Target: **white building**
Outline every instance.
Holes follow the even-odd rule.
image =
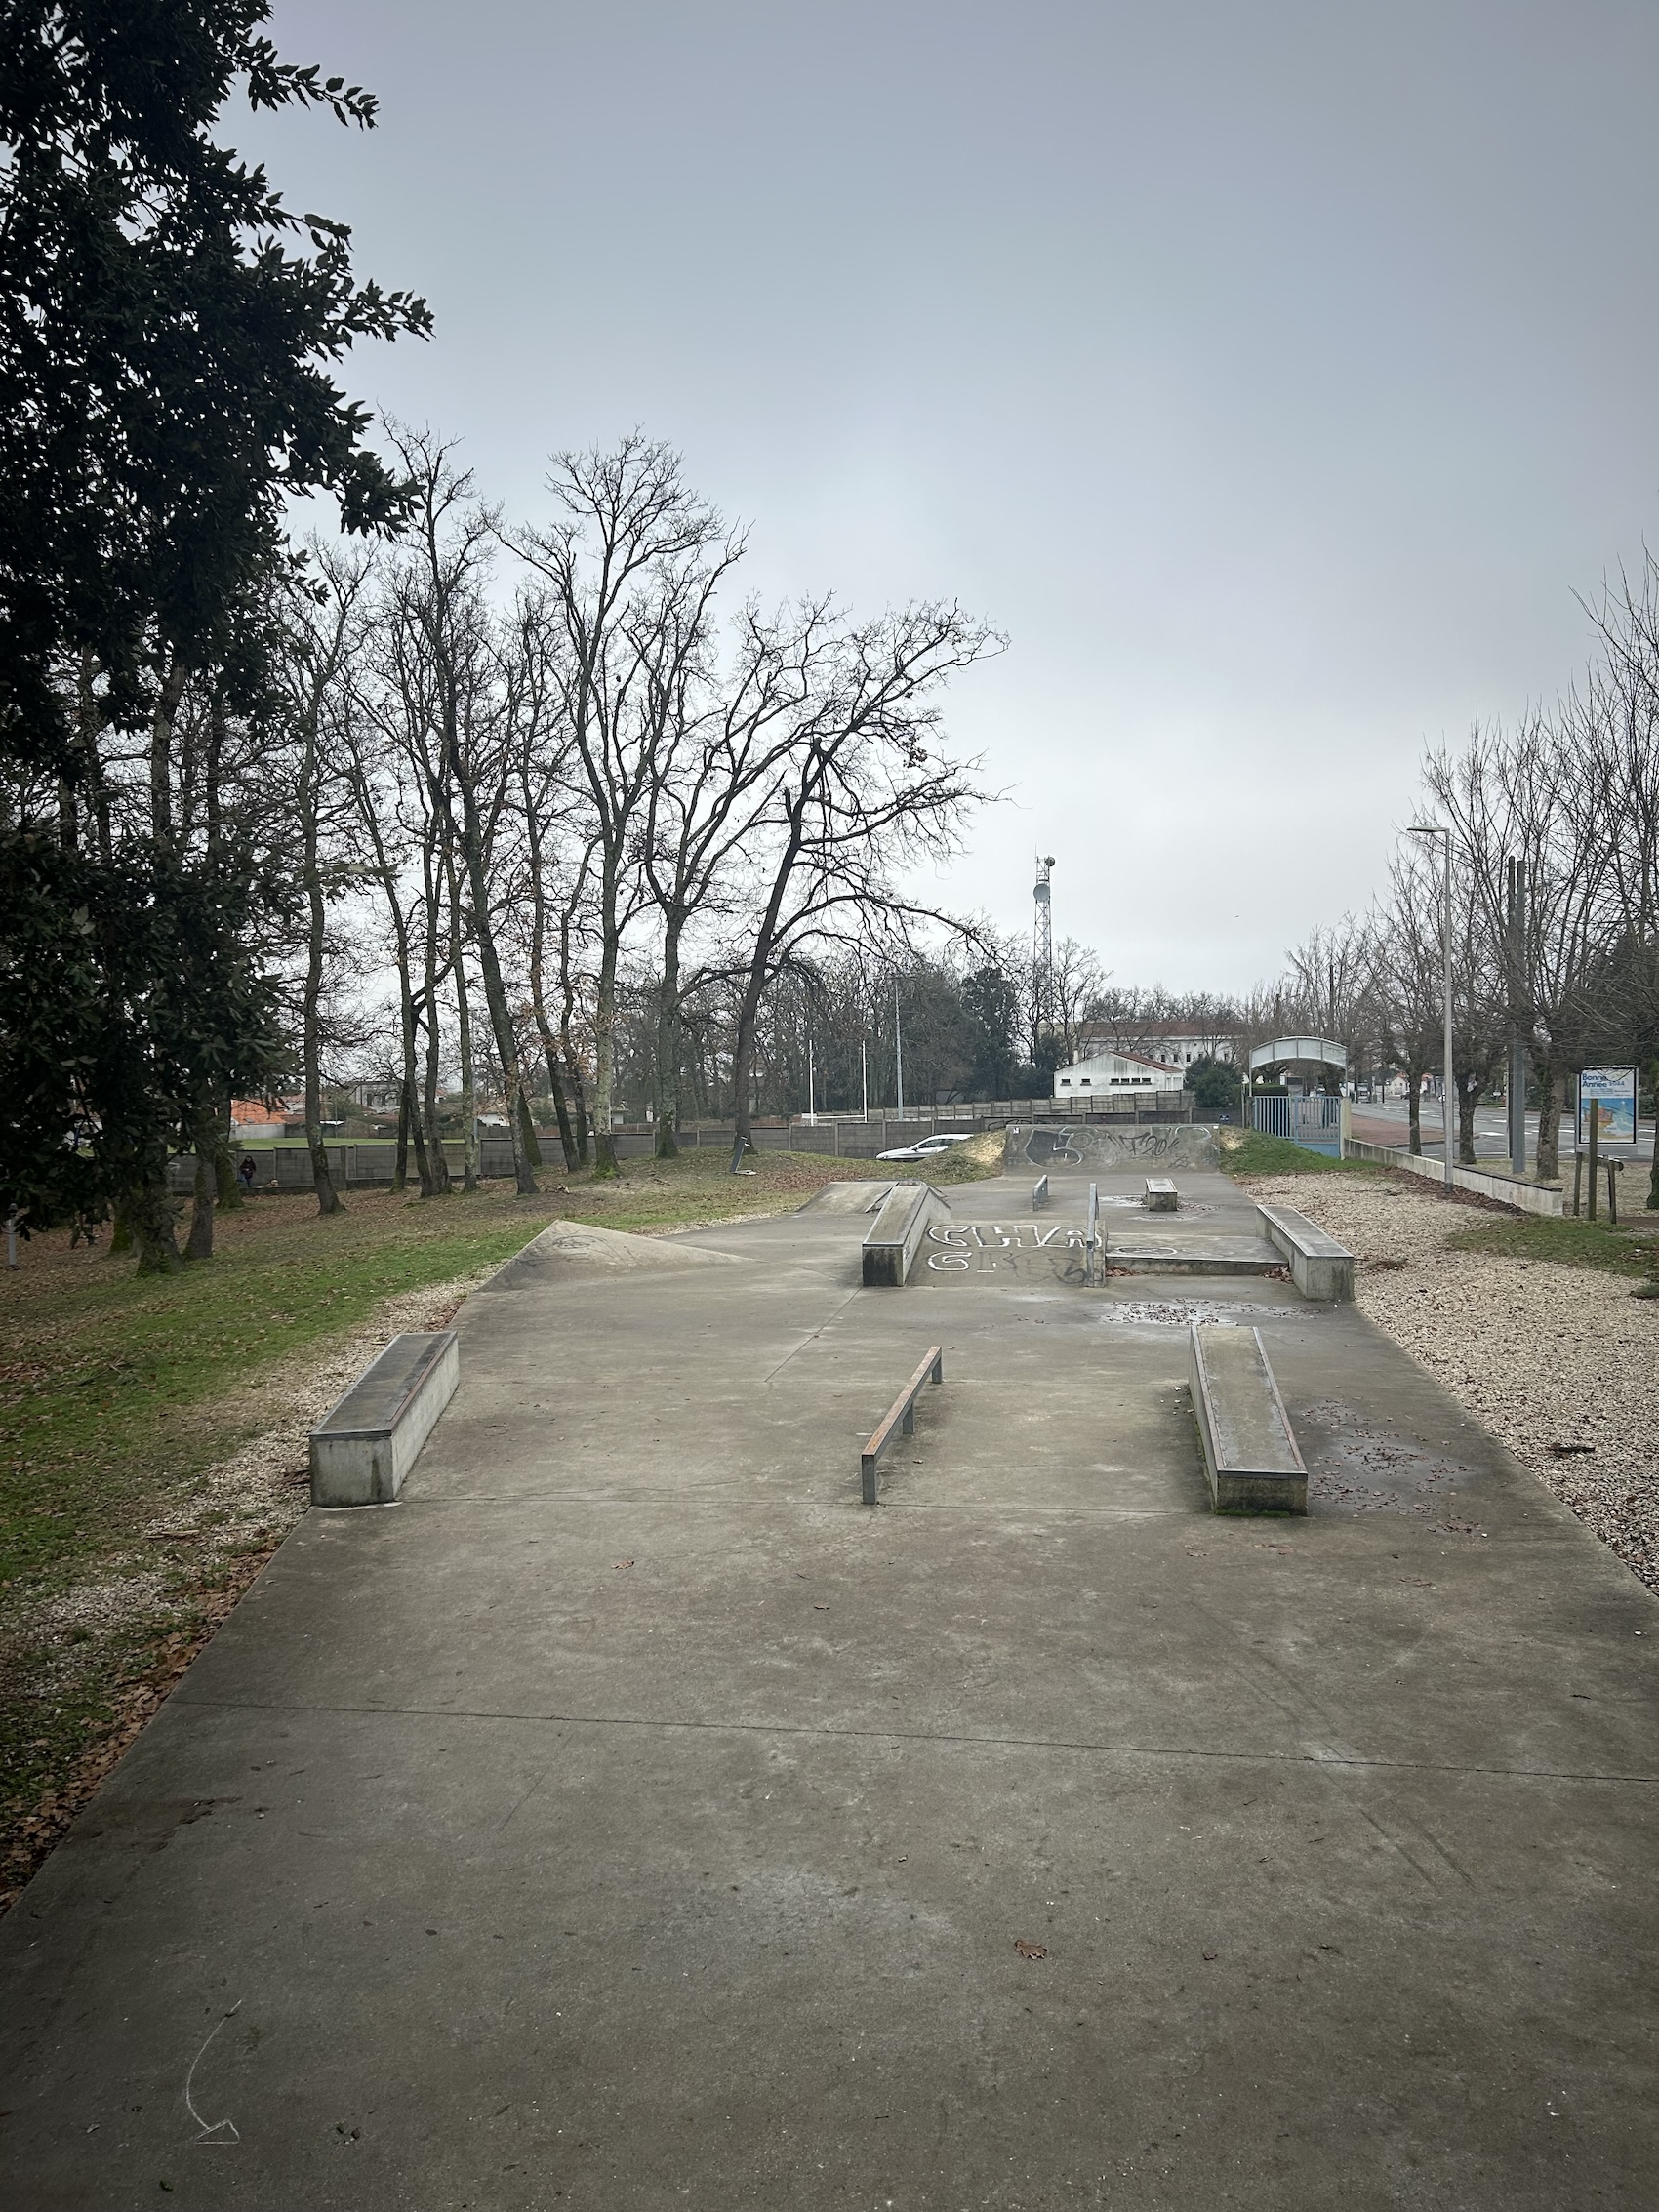
[[[1231,1031],[1186,1022],[1141,1024],[1135,1029],[1136,1048],[1129,1057],[1151,1056],[1163,1065],[1183,1070],[1199,1059],[1208,1058],[1231,1064],[1237,1057],[1235,1035]],[[1077,1040],[1083,1055],[1113,1049],[1112,1033],[1104,1024],[1084,1024]]]
[[[1180,1091],[1184,1082],[1182,1068],[1170,1063],[1128,1052],[1104,1051],[1055,1071],[1053,1097],[1078,1103],[1098,1096],[1141,1092]]]

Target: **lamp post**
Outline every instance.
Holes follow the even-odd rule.
[[[1445,1187],[1454,1188],[1454,1175],[1452,1104],[1455,1088],[1453,1059],[1452,894],[1452,846],[1450,828],[1442,824],[1408,824],[1408,834],[1443,839],[1442,956],[1443,960],[1443,1078],[1442,1111]]]

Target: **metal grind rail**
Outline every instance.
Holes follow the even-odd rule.
[[[1085,1278],[1087,1287],[1095,1287],[1104,1280],[1104,1245],[1099,1199],[1098,1183],[1089,1184],[1085,1232]]]
[[[877,1504],[877,1471],[880,1458],[896,1435],[913,1434],[915,1402],[924,1387],[930,1380],[935,1385],[943,1384],[943,1348],[936,1346],[931,1347],[881,1423],[861,1451],[862,1502],[869,1507]]]
[[[1034,1184],[1032,1196],[1032,1206],[1033,1214],[1039,1211],[1048,1204],[1050,1194],[1048,1174],[1044,1173]]]

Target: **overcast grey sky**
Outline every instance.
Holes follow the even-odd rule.
[[[382,126],[367,137],[293,115],[240,131],[291,201],[353,223],[361,271],[427,296],[438,324],[431,343],[364,351],[347,370],[359,396],[460,436],[483,490],[521,514],[538,510],[546,454],[643,427],[678,446],[705,495],[752,526],[751,583],[768,598],[832,586],[859,610],[916,595],[954,595],[1011,633],[1011,651],[953,692],[950,724],[1013,802],[982,818],[944,896],[1025,929],[1034,849],[1055,853],[1055,930],[1093,942],[1119,981],[1233,990],[1277,970],[1284,945],[1369,896],[1410,804],[1420,747],[1563,687],[1589,645],[1574,596],[1659,536],[1659,296],[1654,285],[1659,10],[1640,4],[1127,5],[618,0],[579,8],[545,0],[278,0],[273,27],[287,58],[340,70],[382,96]]]

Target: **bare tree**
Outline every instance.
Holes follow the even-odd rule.
[[[638,865],[641,823],[657,779],[666,716],[673,711],[677,664],[701,648],[706,613],[721,574],[741,555],[741,543],[721,541],[721,520],[685,484],[678,455],[634,433],[612,452],[557,455],[547,483],[561,510],[552,525],[514,533],[507,543],[548,584],[550,609],[564,631],[565,718],[594,819],[598,969],[595,981],[595,1166],[601,1176],[617,1171],[612,1137],[618,974],[625,936],[648,897]]]
[[[506,1094],[518,1192],[534,1195],[536,1144],[512,1011],[500,959],[490,876],[496,829],[511,786],[511,756],[496,713],[492,626],[481,585],[497,532],[493,519],[472,502],[472,477],[453,465],[450,447],[430,435],[394,426],[391,438],[416,495],[408,557],[393,582],[404,620],[421,640],[431,718],[425,752],[431,808],[442,821],[465,875],[470,905],[468,917]]]
[[[757,1020],[767,989],[787,965],[817,945],[898,932],[916,917],[941,918],[906,891],[905,870],[953,849],[963,815],[985,796],[974,782],[977,763],[957,761],[938,748],[939,709],[932,697],[953,672],[969,666],[1001,642],[954,605],[920,604],[863,625],[840,627],[823,602],[770,634],[783,687],[797,690],[793,739],[750,855],[746,954],[738,968],[733,1068],[735,1122],[733,1172],[737,1172],[751,1130],[750,1085]]]
[[[344,708],[348,659],[360,626],[360,606],[372,573],[371,558],[359,548],[344,549],[313,543],[307,567],[290,581],[275,666],[292,737],[294,790],[299,827],[301,885],[305,905],[305,961],[301,999],[301,1047],[304,1125],[319,1214],[340,1211],[321,1127],[321,1047],[324,1001],[328,986],[328,911],[330,897],[346,887],[354,872],[338,852],[331,852],[341,816],[351,804],[339,727]]]

